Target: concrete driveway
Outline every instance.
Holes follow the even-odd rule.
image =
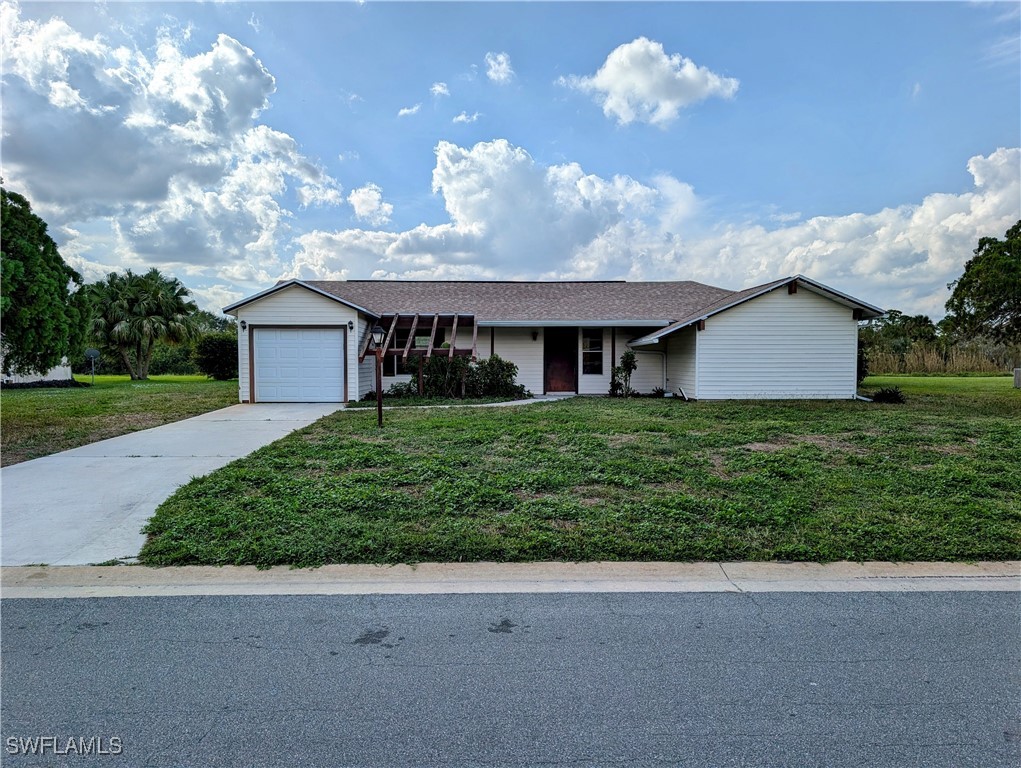
[[[343,407],[338,404],[260,404],[237,405],[166,425],[118,437],[0,469],[0,530],[3,536],[0,563],[5,566],[34,564],[79,565],[137,556],[146,538],[139,532],[159,504],[192,478],[205,475]]]

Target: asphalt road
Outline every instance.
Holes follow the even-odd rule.
[[[1021,765],[1021,595],[1015,592],[650,594],[359,596],[254,596],[7,600],[2,603],[2,757],[4,766],[409,766],[428,765],[943,766],[988,768]],[[55,736],[58,750],[67,751],[67,738],[89,738],[115,755],[54,755],[49,741],[45,757],[15,754],[37,736]]]

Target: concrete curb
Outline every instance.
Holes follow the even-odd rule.
[[[632,563],[610,562],[584,563],[427,563],[416,565],[330,565],[315,569],[187,566],[155,569],[139,566],[13,566],[0,568],[0,595],[3,599],[202,595],[299,595],[524,593],[643,592],[812,592],[1021,591],[1021,561],[968,563],[750,563]]]

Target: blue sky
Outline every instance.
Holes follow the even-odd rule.
[[[947,282],[959,275],[979,236],[1001,236],[1021,215],[1021,16],[1018,3],[202,3],[4,3],[4,184],[27,195],[49,223],[66,259],[92,280],[111,269],[158,267],[184,280],[204,306],[215,307],[266,287],[281,277],[350,278],[694,279],[735,289],[800,271],[879,305],[941,316]]]

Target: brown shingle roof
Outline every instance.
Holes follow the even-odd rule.
[[[562,282],[350,280],[346,281],[302,281],[307,285],[380,315],[386,313],[456,313],[474,314],[479,322],[553,322],[634,321],[671,322],[731,296],[736,292],[691,281],[657,282],[594,281]]]

